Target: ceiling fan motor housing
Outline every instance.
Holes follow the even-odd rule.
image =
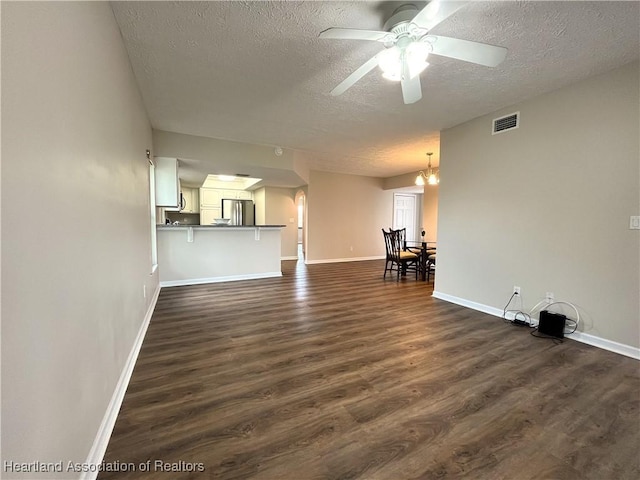
[[[393,31],[393,33],[405,33],[403,32],[395,31],[394,28],[403,24],[408,24],[417,14],[419,10],[415,5],[410,4],[406,4],[399,7],[395,10],[393,14],[385,23],[382,30],[389,31]]]

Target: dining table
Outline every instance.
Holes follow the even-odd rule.
[[[428,257],[436,253],[437,242],[419,241],[406,241],[405,249],[417,253],[419,257],[420,271],[421,279],[426,282],[427,278],[427,269],[432,267],[429,264]]]

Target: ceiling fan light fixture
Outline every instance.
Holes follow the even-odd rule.
[[[431,46],[429,43],[419,42],[413,42],[408,45],[405,51],[405,60],[409,68],[409,76],[413,79],[416,75],[420,75],[429,65],[427,60],[431,51]]]
[[[378,55],[378,65],[383,72],[383,77],[392,81],[401,81],[402,59],[402,52],[399,47],[393,46],[386,49]]]
[[[427,68],[429,64],[427,61],[428,56],[431,51],[431,44],[424,42],[412,42],[406,47],[405,56],[408,66],[410,78],[413,78],[423,72]]]
[[[402,70],[403,62],[407,63],[410,78],[412,79],[422,73],[427,67],[430,64],[426,61],[431,50],[431,45],[427,42],[410,42],[406,47],[400,47],[396,45],[386,49],[378,57],[378,65],[383,72],[383,77],[392,81],[402,81]]]
[[[324,30],[318,36],[322,38],[341,40],[360,40],[380,42],[385,48],[368,60],[343,80],[329,93],[334,97],[342,94],[377,66],[382,70],[384,78],[401,82],[403,100],[405,104],[412,104],[422,99],[422,88],[419,76],[428,66],[427,58],[431,53],[441,56],[489,67],[496,67],[506,58],[507,48],[477,42],[430,34],[431,30],[470,2],[441,2],[437,0],[430,0],[425,7],[420,10],[413,4],[401,5],[384,24],[382,31],[335,27]]]

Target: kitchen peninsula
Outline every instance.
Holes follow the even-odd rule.
[[[286,225],[253,225],[249,226],[203,225],[185,226],[157,225],[158,266],[161,286],[175,286],[252,279],[281,276],[281,230]]]

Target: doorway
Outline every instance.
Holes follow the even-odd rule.
[[[406,239],[412,241],[418,241],[417,228],[417,224],[416,195],[412,194],[402,194],[394,193],[394,204],[393,227],[395,229],[399,229],[406,228]]]
[[[300,260],[304,260],[306,249],[306,230],[305,226],[306,222],[305,214],[306,206],[305,204],[306,196],[303,192],[299,191],[296,195],[297,221],[297,245],[298,257]]]

